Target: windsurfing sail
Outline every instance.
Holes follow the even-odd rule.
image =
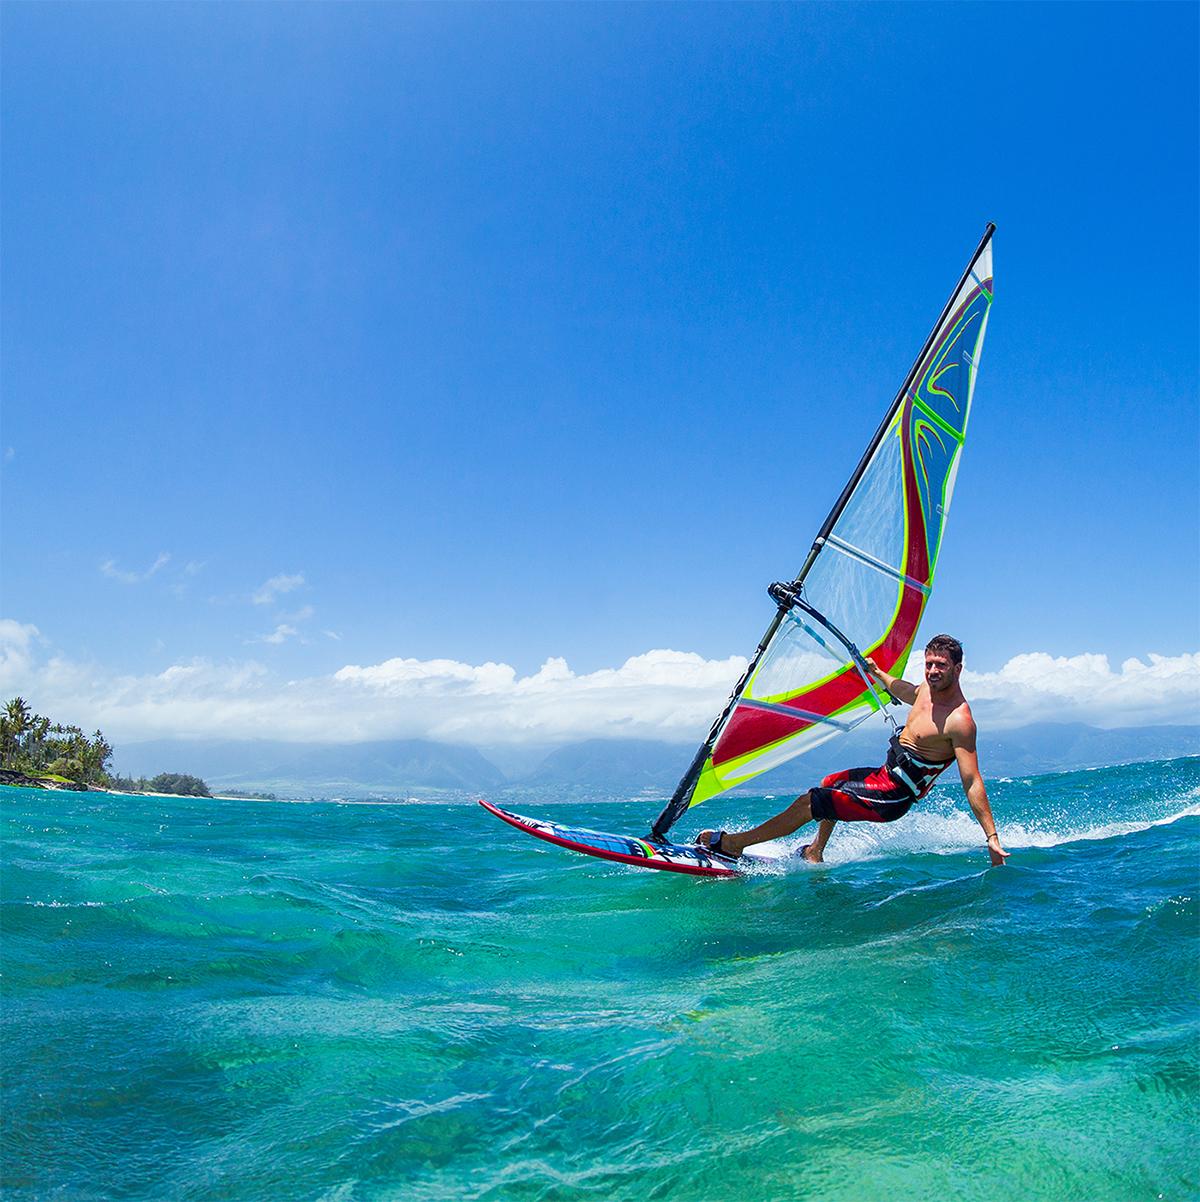
[[[653,827],[651,837],[662,841],[673,824],[692,806],[746,782],[864,721],[889,701],[865,668],[866,655],[888,674],[902,675],[931,591],[963,444],[993,292],[991,242],[995,227],[990,223],[967,267],[843,491],[819,531],[800,570],[790,585],[771,587],[779,609],[724,708]]]

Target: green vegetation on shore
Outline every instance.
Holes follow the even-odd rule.
[[[174,773],[162,773],[151,779],[148,787],[151,792],[178,794],[193,796],[211,797],[210,790],[203,780],[193,775]]]
[[[79,727],[61,724],[32,712],[24,699],[18,696],[7,703],[0,714],[0,767],[35,778],[64,778],[68,782],[107,785],[109,780],[107,769],[114,750],[98,729],[90,739]]]
[[[197,796],[211,796],[205,781],[187,774],[163,773],[151,779],[114,776],[108,770],[114,751],[99,729],[89,738],[80,727],[58,723],[33,712],[23,698],[19,696],[6,703],[0,713],[0,772],[15,779],[3,783],[45,784],[52,787],[113,789],[121,791],[175,793]]]
[[[208,797],[212,796],[206,783],[198,777],[189,774],[169,773],[161,773],[152,778],[141,777],[137,778],[114,775],[110,777],[110,782],[106,787],[120,792],[137,793],[162,793]]]

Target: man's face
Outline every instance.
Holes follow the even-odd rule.
[[[948,656],[935,652],[927,652],[925,658],[925,678],[930,688],[931,692],[936,693],[944,691],[955,684],[961,671],[961,665],[955,665]]]

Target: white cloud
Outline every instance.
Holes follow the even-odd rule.
[[[300,642],[307,644],[309,640],[300,636],[299,624],[307,621],[315,615],[313,606],[307,605],[292,613],[279,613],[275,615],[279,620],[273,631],[267,635],[245,640],[247,644],[262,643],[273,645],[280,645],[293,638],[299,638]]]
[[[1008,726],[1038,721],[1084,721],[1107,727],[1161,723],[1200,722],[1200,652],[1172,657],[1151,654],[1146,662],[1136,658],[1125,659],[1119,671],[1113,670],[1106,656],[1094,653],[1062,658],[1036,651],[1011,658],[997,673],[975,673],[964,669],[962,684],[981,725]]]
[[[347,711],[370,713],[378,721],[402,724],[419,721],[427,737],[472,742],[571,739],[608,735],[689,739],[708,724],[747,663],[741,656],[711,662],[693,653],[657,650],[630,658],[620,667],[577,676],[560,656],[549,659],[533,674],[522,678],[507,664],[470,665],[450,660],[393,659],[367,667],[348,665],[333,675]]]
[[[281,645],[290,638],[296,637],[298,633],[297,627],[282,622],[269,634],[256,639],[246,640],[250,643],[262,643],[274,645]]]
[[[10,681],[20,682],[29,678],[33,668],[33,654],[35,641],[39,635],[39,629],[31,624],[24,624],[11,619],[0,618],[0,689],[11,693]]]
[[[507,665],[489,662],[477,667],[445,659],[425,661],[396,658],[366,668],[348,664],[334,674],[334,680],[340,683],[361,685],[391,696],[400,696],[421,691],[451,692],[460,689],[467,692],[484,693],[513,684],[516,671]]]
[[[746,664],[740,656],[711,661],[693,653],[659,649],[629,658],[620,666],[577,675],[561,657],[548,658],[537,671],[523,677],[509,664],[397,657],[374,664],[344,666],[333,674],[286,680],[256,661],[218,663],[195,659],[149,675],[120,675],[60,657],[38,657],[43,643],[35,626],[4,619],[0,623],[0,692],[22,693],[38,712],[56,714],[124,741],[167,736],[253,737],[323,741],[418,737],[485,745],[564,742],[583,738],[621,735],[689,742],[701,738]],[[1034,653],[1015,657],[995,673],[964,672],[964,687],[984,731],[1039,721],[1081,721],[1101,726],[1200,722],[1200,654],[1128,660],[1115,670],[1101,655],[1060,658]],[[273,645],[298,637],[295,628],[282,623],[262,641]]]
[[[171,555],[166,552],[160,552],[151,566],[143,572],[129,571],[123,570],[117,567],[115,559],[111,558],[102,562],[99,569],[103,575],[127,584],[139,583],[152,577],[170,561]]]
[[[291,575],[279,574],[264,582],[252,595],[251,599],[254,604],[259,605],[271,604],[278,596],[292,591],[304,585],[306,579],[302,573]]]

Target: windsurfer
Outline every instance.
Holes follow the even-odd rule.
[[[807,860],[819,863],[837,820],[887,822],[900,818],[927,791],[943,770],[956,761],[970,808],[983,829],[992,865],[1002,865],[1009,854],[1002,848],[977,760],[975,721],[959,685],[963,656],[961,644],[949,635],[937,635],[925,648],[924,684],[915,685],[882,671],[869,657],[865,661],[872,674],[895,698],[912,707],[903,731],[892,739],[887,763],[881,767],[848,770],[827,776],[819,785],[798,797],[786,810],[745,832],[702,831],[695,842],[732,859],[750,846],[787,836],[813,819],[819,822],[816,837],[802,852]]]

